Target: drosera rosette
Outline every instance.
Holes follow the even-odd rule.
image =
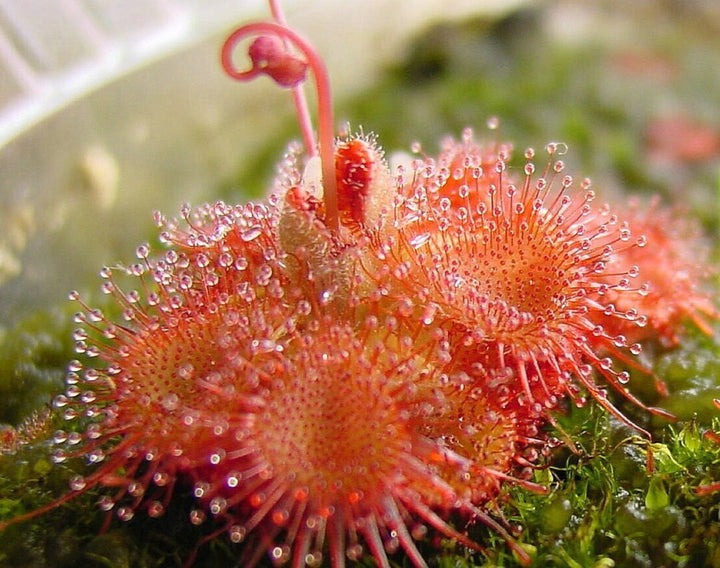
[[[642,326],[628,324],[627,320],[614,319],[616,333],[625,335],[629,341],[638,342],[656,341],[663,349],[678,346],[686,324],[691,323],[706,335],[713,335],[712,323],[720,318],[716,303],[708,285],[711,278],[718,275],[709,261],[710,250],[697,221],[679,206],[663,206],[656,195],[644,204],[639,197],[629,198],[623,209],[623,214],[633,231],[639,232],[647,238],[648,246],[624,248],[616,251],[609,262],[609,268],[632,271],[639,274],[637,279],[641,286],[641,294],[618,294],[612,290],[607,290],[607,301],[621,311],[634,311],[642,317]]]
[[[603,301],[601,292],[613,291],[620,296],[641,293],[630,285],[635,272],[608,270],[614,250],[644,245],[645,237],[634,237],[608,206],[594,207],[595,194],[588,179],[578,184],[564,172],[564,144],[548,144],[548,156],[543,171],[536,172],[531,148],[525,152],[526,162],[518,176],[510,168],[509,146],[501,146],[490,169],[481,166],[488,161],[468,128],[454,150],[446,147],[438,159],[420,157],[398,180],[403,196],[394,210],[397,233],[379,244],[374,257],[365,262],[365,275],[385,291],[383,299],[413,304],[420,312],[422,325],[445,328],[453,345],[453,356],[489,374],[512,372],[518,396],[528,403],[553,408],[563,397],[577,398],[576,383],[588,391],[602,406],[631,427],[648,435],[615,407],[593,375],[598,373],[616,390],[637,405],[656,414],[670,416],[663,410],[646,406],[626,388],[630,373],[617,367],[597,346],[635,356],[641,347],[614,333],[613,320],[637,320],[635,312],[624,312]],[[532,380],[539,381],[541,389],[532,387]],[[443,197],[446,186],[451,195]]]
[[[125,268],[103,268],[102,292],[109,294],[122,316],[122,323],[87,305],[75,291],[70,296],[82,306],[74,318],[80,325],[74,333],[79,358],[68,365],[65,393],[55,398],[54,405],[67,426],[54,433],[56,464],[80,456],[92,467],[87,475],[77,475],[70,480],[71,492],[36,510],[3,523],[0,527],[30,518],[70,500],[79,493],[101,486],[115,489],[115,494],[102,494],[98,503],[102,510],[113,511],[121,520],[130,520],[140,508],[152,517],[162,515],[172,497],[174,484],[189,469],[207,461],[207,452],[197,442],[205,428],[216,428],[211,394],[204,385],[232,371],[234,362],[229,360],[223,343],[228,327],[241,326],[250,350],[266,343],[267,321],[277,318],[286,325],[291,321],[281,304],[274,305],[257,298],[227,293],[228,283],[217,274],[224,264],[221,258],[192,257],[173,249],[154,258],[145,244],[137,248],[138,262]],[[248,271],[235,270],[235,290],[250,277],[254,290],[275,286],[248,254]],[[117,281],[125,276],[128,285],[120,286]],[[271,325],[274,334],[280,326]]]
[[[440,372],[447,355],[436,340],[423,341],[403,333],[403,324],[396,315],[368,315],[355,328],[323,315],[285,337],[281,349],[260,353],[246,362],[258,372],[259,382],[249,385],[243,372],[228,383],[212,385],[226,401],[227,430],[213,434],[206,445],[215,449],[213,462],[195,470],[195,495],[221,523],[233,542],[244,542],[241,564],[252,567],[266,555],[276,564],[319,566],[326,557],[334,568],[367,554],[380,566],[389,567],[388,555],[402,549],[414,567],[427,566],[414,541],[423,540],[429,529],[473,549],[481,548],[445,520],[450,513],[471,522],[481,522],[504,537],[524,564],[530,560],[525,551],[514,542],[507,529],[476,505],[479,500],[456,489],[475,472],[471,460],[427,435],[427,424],[445,403],[442,389],[448,379]],[[481,503],[497,494],[496,488]],[[206,514],[198,509],[197,516],[201,520]],[[513,451],[503,446],[497,453]]]
[[[478,550],[478,546],[444,520],[451,511],[462,519],[481,522],[508,540],[524,562],[527,557],[496,518],[502,515],[492,502],[505,482],[520,483],[539,491],[543,489],[514,477],[527,438],[520,439],[516,419],[504,421],[498,412],[490,429],[496,439],[477,436],[472,446],[453,451],[445,439],[455,431],[456,412],[446,403],[446,394],[462,390],[462,377],[448,378],[442,371],[450,359],[442,331],[422,329],[406,311],[376,311],[377,304],[363,305],[363,293],[352,288],[352,278],[341,303],[335,301],[312,275],[317,256],[298,254],[299,244],[286,253],[267,237],[277,233],[246,233],[249,222],[241,212],[264,210],[260,204],[233,207],[216,205],[184,213],[185,222],[162,219],[163,238],[185,253],[205,267],[219,254],[235,254],[239,243],[252,249],[257,265],[230,268],[217,279],[216,287],[234,298],[221,309],[227,313],[241,300],[257,306],[271,304],[288,317],[265,319],[278,327],[263,334],[266,339],[249,349],[247,325],[258,327],[257,320],[227,330],[222,342],[224,358],[234,362],[232,372],[204,384],[220,405],[212,405],[213,427],[198,432],[193,444],[207,449],[205,461],[185,470],[196,481],[194,493],[201,505],[191,512],[190,521],[198,525],[214,517],[233,542],[244,541],[242,561],[251,564],[267,554],[277,562],[306,560],[310,566],[328,552],[335,566],[368,550],[381,566],[386,564],[385,550],[404,549],[417,567],[425,565],[412,540],[423,538],[429,525],[443,535]],[[317,211],[299,209],[292,214],[310,226],[318,222]],[[267,204],[270,218],[282,218],[279,199],[272,197]],[[327,524],[333,523],[338,541],[326,536]],[[265,505],[270,488],[277,493],[271,507]],[[195,293],[209,294],[200,279]],[[266,278],[247,280],[247,274],[264,274]],[[386,460],[378,463],[380,447]],[[254,238],[237,239],[237,232]],[[365,472],[380,468],[374,477]],[[283,234],[280,220],[277,235]],[[368,522],[377,528],[363,528]]]

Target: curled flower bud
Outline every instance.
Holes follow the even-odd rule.
[[[282,40],[276,36],[260,36],[254,40],[248,50],[248,54],[253,64],[253,70],[267,75],[282,87],[294,87],[306,79],[307,63],[301,59],[289,53]]]

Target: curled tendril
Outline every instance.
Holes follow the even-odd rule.
[[[335,232],[339,231],[339,221],[334,163],[334,134],[332,100],[328,72],[323,62],[313,47],[293,30],[274,22],[255,22],[242,26],[231,33],[222,46],[221,55],[222,67],[231,78],[242,81],[251,80],[262,74],[267,75],[284,87],[296,87],[305,79],[307,68],[311,68],[315,81],[317,96],[318,112],[319,152],[321,161],[326,215],[326,222],[329,228]],[[237,69],[233,60],[233,54],[238,43],[251,36],[258,36],[251,44],[247,53],[252,63],[252,68],[244,70]],[[302,53],[304,60],[289,51],[284,42],[288,42]],[[314,154],[314,148],[307,148],[310,155]]]

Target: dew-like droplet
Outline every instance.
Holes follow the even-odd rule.
[[[76,491],[80,491],[86,487],[86,482],[85,478],[79,475],[77,475],[72,477],[69,481],[69,486],[71,490]]]
[[[81,394],[80,399],[83,403],[89,404],[95,401],[97,397],[96,393],[93,391],[87,390],[89,391],[85,391]]]
[[[60,449],[58,450],[57,450],[52,454],[51,459],[52,460],[54,464],[58,464],[63,463],[67,460],[68,456],[66,451]]]
[[[147,511],[148,516],[152,518],[157,518],[163,515],[165,511],[164,505],[160,501],[154,500],[148,504]]]
[[[414,540],[419,541],[423,539],[428,534],[428,529],[426,525],[419,523],[411,527],[411,535]]]
[[[189,515],[189,519],[192,525],[198,526],[202,524],[206,519],[206,515],[204,511],[197,509],[193,509]]]
[[[226,457],[226,453],[224,449],[218,449],[210,455],[209,462],[213,465],[217,465],[221,463],[224,459]]]
[[[85,433],[87,438],[93,440],[99,438],[102,434],[102,429],[100,425],[101,424],[93,423],[88,425]]]
[[[245,527],[241,525],[232,525],[228,532],[230,540],[234,543],[239,543],[243,541],[247,535],[247,531]]]
[[[578,370],[581,376],[586,377],[590,376],[592,373],[592,366],[588,364],[581,364],[583,365],[579,365]]]
[[[131,520],[134,516],[134,510],[130,507],[124,506],[117,509],[117,517],[122,521],[126,522]]]
[[[426,233],[422,233],[413,237],[409,241],[410,246],[416,249],[419,248],[426,243],[431,239],[431,233],[427,232]]]
[[[227,502],[225,498],[220,497],[216,497],[211,500],[209,507],[211,514],[215,515],[219,515],[225,512],[227,508]]]
[[[166,252],[165,257],[166,262],[171,265],[175,264],[178,261],[179,257],[178,252],[174,250],[170,250]]]
[[[346,556],[349,560],[354,562],[359,561],[362,557],[364,551],[362,545],[358,543],[355,543],[349,546],[348,545],[346,552]]]
[[[78,411],[73,408],[67,408],[63,411],[62,415],[64,420],[69,421],[73,420],[79,416]]]
[[[231,254],[227,252],[225,252],[220,255],[218,259],[218,263],[221,267],[225,268],[230,267],[233,263],[233,258]]]
[[[66,432],[62,430],[57,430],[53,435],[53,443],[57,444],[61,444],[65,442],[67,439],[67,432]]]
[[[133,497],[141,497],[145,493],[145,489],[141,482],[135,481],[131,481],[127,486],[127,490],[129,495]]]
[[[105,458],[105,454],[102,450],[98,448],[86,454],[86,459],[89,464],[96,464],[102,462]]]
[[[203,498],[210,488],[210,485],[206,482],[197,482],[194,487],[193,491],[193,495],[198,499]]]
[[[97,505],[101,511],[107,512],[113,509],[115,505],[115,503],[111,497],[105,495],[100,497],[97,501]]]
[[[69,402],[68,398],[64,395],[62,394],[58,394],[53,400],[53,406],[56,408],[62,408],[66,406]]]
[[[92,383],[96,381],[100,376],[100,372],[97,370],[92,368],[85,371],[83,375],[83,379],[85,382]],[[110,366],[106,371],[109,375],[117,374],[121,371],[118,366]]]
[[[136,254],[137,258],[142,259],[147,259],[149,255],[150,250],[148,244],[146,243],[137,247],[136,252]]]
[[[165,486],[170,482],[170,477],[167,473],[163,472],[156,472],[153,476],[153,482],[156,486],[161,487]]]
[[[435,316],[437,312],[437,306],[433,304],[430,304],[425,307],[421,320],[424,325],[429,325],[433,323]]]
[[[249,242],[254,240],[259,237],[262,233],[262,227],[258,226],[253,226],[241,232],[241,239],[245,242]]]
[[[270,550],[270,554],[271,560],[274,566],[279,566],[287,562],[290,558],[291,550],[288,545],[283,545],[281,546],[276,546]]]

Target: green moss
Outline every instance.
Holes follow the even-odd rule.
[[[671,394],[662,401],[662,406],[683,420],[695,419],[707,425],[718,412],[713,403],[713,399],[720,399],[720,346],[712,337],[696,332],[688,335],[679,347],[669,352],[660,354],[656,359],[654,367],[657,373],[668,385]]]

